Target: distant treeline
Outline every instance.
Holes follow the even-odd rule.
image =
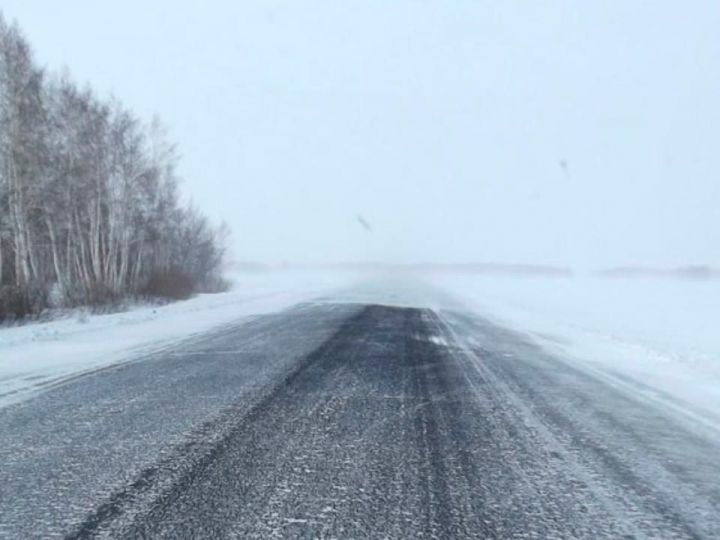
[[[16,25],[7,23],[0,12],[0,318],[35,313],[48,306],[100,305],[134,295],[150,295],[180,298],[199,290],[216,289],[221,286],[220,270],[223,257],[223,231],[211,226],[203,215],[179,202],[175,149],[157,120],[145,124],[115,100],[99,100],[90,89],[80,89],[66,76],[49,76],[35,64],[30,46]]]
[[[704,265],[690,265],[676,268],[659,268],[635,266],[630,266],[618,267],[604,270],[599,274],[605,277],[618,278],[667,278],[697,280],[701,280],[720,279],[720,269]]]

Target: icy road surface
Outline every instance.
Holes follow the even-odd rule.
[[[119,365],[79,377],[25,402],[0,409],[0,535],[4,538],[88,537],[207,538],[715,538],[720,537],[720,446],[716,437],[551,356],[523,337],[477,316],[454,311],[354,303],[311,303],[230,327],[140,361]]]

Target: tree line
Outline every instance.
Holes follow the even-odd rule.
[[[0,317],[34,314],[49,306],[99,305],[135,295],[182,297],[196,291],[218,289],[222,284],[220,272],[224,254],[222,229],[213,227],[198,210],[180,202],[176,169],[177,153],[158,120],[143,122],[116,100],[100,100],[90,89],[80,88],[66,75],[49,75],[36,64],[30,47],[17,25],[7,23],[0,12]]]

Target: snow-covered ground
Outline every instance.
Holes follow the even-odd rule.
[[[307,300],[367,302],[474,311],[508,327],[525,332],[551,352],[645,399],[653,400],[711,426],[720,428],[720,283],[716,281],[625,280],[598,278],[553,279],[438,274],[420,279],[398,275],[357,283],[363,276],[349,272],[305,271],[249,272],[235,276],[235,288],[227,293],[203,296],[164,306],[141,306],[124,313],[92,316],[75,316],[54,321],[0,329],[0,407],[20,400],[74,375],[138,357],[246,317],[273,312]]]
[[[582,368],[645,399],[653,400],[715,428],[720,427],[720,282],[652,279],[610,279],[595,277],[556,279],[444,275],[432,277],[431,281],[463,302],[466,307],[504,325],[527,333],[546,348]]]
[[[266,273],[250,273],[233,276],[234,288],[226,293],[198,296],[186,301],[159,306],[145,305],[123,312],[104,315],[89,315],[79,312],[71,316],[47,322],[0,328],[0,407],[22,400],[77,374],[140,357],[187,339],[245,318],[281,310],[300,302],[306,301],[345,285],[353,279],[353,275],[310,274],[306,272],[270,272]]]

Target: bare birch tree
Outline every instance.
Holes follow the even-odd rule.
[[[0,13],[0,317],[38,311],[51,302],[61,305],[99,304],[138,294],[181,296],[196,290],[217,287],[224,254],[222,231],[212,227],[197,209],[182,206],[178,200],[177,152],[157,118],[145,125],[117,101],[101,101],[88,89],[79,89],[67,75],[46,80],[44,73],[34,65],[30,47],[16,26],[7,24]]]

